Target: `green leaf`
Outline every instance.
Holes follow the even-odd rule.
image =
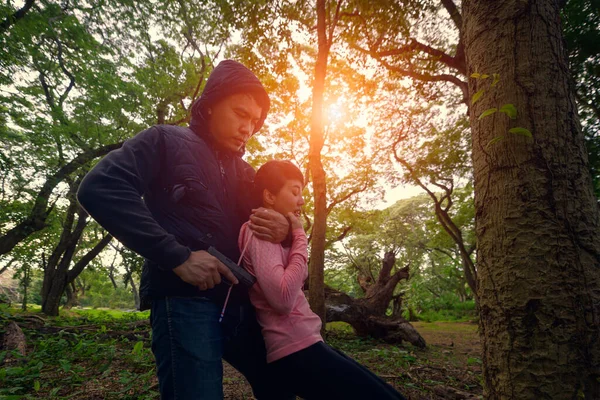
[[[496,108],[492,108],[485,110],[479,117],[478,119],[481,120],[481,119],[493,114],[497,112],[499,110]]]
[[[25,139],[25,135],[24,135],[20,132],[19,132],[12,130],[6,130],[2,129],[0,132],[0,137],[2,137],[7,140],[13,140],[19,142],[23,142]]]
[[[512,104],[508,103],[510,104],[505,104],[501,107],[499,111],[504,113],[508,115],[510,119],[516,119],[517,115],[517,111],[516,107]]]
[[[482,74],[480,78],[481,79],[485,79],[489,78],[489,75],[487,74]]]
[[[62,359],[58,361],[60,365],[64,371],[65,372],[69,372],[69,371],[71,368],[71,363],[67,360]]]
[[[487,143],[485,147],[487,149],[492,145],[504,139],[504,136],[499,136],[494,138]]]
[[[483,89],[477,92],[473,95],[471,103],[472,105],[476,103],[481,97],[484,93],[484,91]]]
[[[491,87],[493,87],[498,83],[500,79],[500,75],[496,73],[494,73],[493,76],[493,81],[491,85]]]
[[[34,383],[34,389],[37,393],[40,389],[40,384],[39,380],[35,380]]]
[[[145,344],[141,341],[138,341],[134,346],[132,352],[132,354],[140,354],[143,348],[143,344]]]
[[[10,367],[6,369],[6,375],[9,376],[17,376],[21,375],[24,369],[21,367]]]
[[[517,127],[509,129],[509,133],[511,133],[521,135],[532,138],[532,133],[528,130],[525,128],[520,127]]]
[[[477,73],[473,73],[469,76],[476,79],[477,79],[481,77],[481,74]]]

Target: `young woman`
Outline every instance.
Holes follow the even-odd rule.
[[[255,308],[267,348],[267,361],[273,374],[274,382],[283,385],[305,399],[375,399],[379,400],[404,399],[396,390],[366,368],[347,356],[325,344],[320,334],[321,320],[310,308],[302,289],[308,275],[307,262],[307,239],[299,218],[301,208],[304,203],[302,196],[304,181],[301,171],[289,161],[271,160],[258,169],[255,179],[256,192],[265,208],[282,214],[289,219],[292,227],[293,242],[290,248],[258,239],[252,235],[248,222],[242,226],[238,243],[247,270],[258,280],[250,290],[250,298]]]

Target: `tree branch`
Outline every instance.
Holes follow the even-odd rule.
[[[393,66],[387,62],[380,59],[380,63],[389,70],[411,78],[423,81],[434,82],[447,82],[452,83],[458,87],[462,91],[463,95],[462,103],[468,104],[468,84],[457,77],[453,75],[448,74],[444,74],[434,75],[407,70],[399,67]]]
[[[397,271],[392,277],[392,279],[396,280],[396,283],[403,279],[408,279],[410,274],[410,263],[408,263],[404,268],[397,270]]]
[[[352,254],[348,248],[342,242],[342,247],[343,247],[346,254],[349,257],[350,261],[357,271],[363,275],[367,275],[371,278],[371,282],[375,283],[375,278],[370,267],[365,269],[367,270],[366,274],[365,271],[361,267],[357,260]]]
[[[366,182],[360,187],[352,190],[341,197],[336,199],[333,199],[329,206],[327,206],[326,210],[326,214],[329,215],[333,208],[339,204],[347,200],[356,194],[360,193],[366,190],[368,186]]]
[[[391,276],[391,271],[395,264],[396,260],[395,253],[391,251],[386,251],[383,258],[381,262],[382,263],[382,267],[380,270],[377,280],[377,282],[382,283],[388,280]]]
[[[30,10],[36,0],[27,0],[22,8],[18,10],[14,13],[6,18],[0,25],[0,35],[4,34],[10,27],[10,26],[14,24],[21,19],[25,17],[26,13]]]
[[[73,199],[75,204],[78,208],[78,220],[73,232],[70,233],[67,244],[57,269],[59,276],[63,276],[63,273],[68,272],[68,268],[73,258],[77,249],[77,245],[82,235],[84,230],[88,223],[87,219],[88,215],[86,211],[78,204],[76,199]]]
[[[74,265],[72,269],[68,271],[67,276],[67,282],[72,282],[83,270],[110,242],[112,240],[112,236],[110,234],[106,234],[94,247],[94,248],[87,253]]]
[[[71,230],[75,219],[75,214],[80,206],[79,206],[75,197],[77,189],[79,185],[79,181],[70,185],[69,193],[65,196],[69,199],[69,206],[66,212],[66,215],[62,225],[62,231],[58,243],[55,247],[48,260],[45,270],[46,274],[54,275],[57,266],[61,257],[65,260],[63,255],[70,246],[74,246],[73,242],[73,234]],[[76,224],[79,226],[81,221],[81,217]]]
[[[16,258],[14,258],[5,265],[1,270],[0,268],[0,275],[2,275],[16,260]]]
[[[338,22],[340,17],[340,11],[342,3],[343,0],[338,0],[334,17],[332,21],[330,21],[329,32],[327,40],[328,46],[330,49],[333,43],[333,35]]]
[[[327,247],[336,242],[343,240],[352,229],[352,226],[346,226],[342,231],[335,239],[331,240],[326,243],[326,247]]]
[[[440,252],[441,253],[445,255],[455,262],[457,262],[457,261],[454,254],[451,253],[451,252],[444,249],[439,248],[435,247],[436,248],[432,248],[431,250]]]
[[[60,95],[58,104],[57,106],[61,108],[68,95],[73,88],[75,84],[75,78],[73,74],[69,71],[67,69],[64,62],[63,55],[62,43],[58,37],[55,37],[54,39],[57,45],[58,51],[57,55],[60,67],[63,72],[69,79],[69,84],[63,93]]]
[[[441,0],[441,2],[449,14],[459,32],[462,32],[462,27],[463,23],[462,21],[462,17],[456,5],[457,4],[454,4],[453,0]]]
[[[425,186],[416,174],[414,170],[405,160],[398,156],[397,149],[401,136],[399,136],[393,144],[393,152],[395,159],[405,167],[409,172],[410,177],[422,188],[424,189],[434,202],[435,211],[436,217],[446,232],[458,246],[464,273],[468,283],[477,301],[477,274],[475,265],[470,257],[470,253],[466,249],[461,230],[456,225],[449,215],[448,210],[441,207],[441,200]]]
[[[410,41],[407,45],[394,49],[374,52],[374,51],[369,52],[370,55],[377,59],[384,57],[395,56],[401,56],[412,53],[416,50],[427,54],[451,68],[455,69],[461,73],[464,71],[464,66],[458,65],[457,60],[443,51],[422,43],[414,39],[410,39]]]
[[[59,105],[56,104],[54,96],[52,92],[52,86],[48,84],[45,73],[39,65],[34,61],[36,68],[39,73],[39,80],[45,95],[47,103],[52,113],[54,119],[58,121],[61,125],[66,126],[70,123],[68,121],[65,117],[62,109],[62,105],[68,93],[74,86],[74,77],[70,82],[69,86],[59,98]],[[89,146],[76,134],[70,131],[69,136],[82,150],[88,150]],[[69,74],[71,73],[65,70]]]
[[[49,176],[37,195],[32,209],[26,219],[21,222],[0,237],[0,255],[6,254],[14,248],[18,243],[26,238],[33,233],[44,228],[48,217],[54,206],[47,208],[51,194],[56,186],[68,176],[81,167],[97,157],[102,156],[113,150],[121,147],[123,142],[114,144],[106,145],[99,148],[85,151],[66,164],[53,174]]]
[[[40,67],[39,72],[39,79],[46,98],[46,101],[51,109],[51,110],[55,110],[55,105],[53,96],[49,86],[46,80],[46,76],[44,72]],[[37,66],[35,62],[33,63]]]
[[[384,57],[398,55],[403,55],[413,50],[418,50],[435,57],[435,59],[456,70],[463,75],[466,75],[466,67],[458,53],[455,58],[441,51],[419,42],[413,39],[410,44],[397,49],[382,51],[377,51],[376,47],[369,50],[353,44],[351,47],[356,50],[369,55],[378,60],[386,69],[417,80],[433,82],[442,81],[452,83],[462,90],[464,103],[468,103],[468,84],[460,79],[456,76],[449,74],[432,75],[403,68],[397,67],[382,59]]]
[[[583,93],[579,92],[581,91],[576,90],[575,93],[576,98],[579,102],[582,105],[591,109],[597,119],[600,120],[600,108]]]

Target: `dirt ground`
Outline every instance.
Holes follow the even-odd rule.
[[[331,333],[327,340],[329,344],[340,349],[365,365],[378,374],[410,400],[465,399],[482,399],[480,345],[476,324],[470,323],[444,322],[427,323],[418,322],[413,324],[427,342],[427,348],[422,350],[409,345],[395,346],[375,341],[361,341],[348,334]],[[224,367],[224,384],[225,398],[233,400],[254,399],[250,387],[241,374],[227,364]]]
[[[47,398],[51,399],[94,400],[108,399],[131,400],[153,400],[159,398],[154,359],[150,349],[148,319],[112,320],[106,316],[100,316],[96,319],[58,318],[42,318],[37,314],[11,315],[0,310],[0,334],[4,333],[7,321],[14,320],[23,328],[26,339],[26,353],[18,357],[12,352],[0,351],[0,399],[14,400]],[[327,342],[369,368],[411,400],[464,399],[482,399],[480,346],[477,325],[472,323],[443,322],[431,323],[418,322],[413,324],[427,342],[427,349],[418,349],[409,344],[391,345],[377,340],[357,338],[348,325],[342,323],[328,324]],[[254,400],[250,387],[244,378],[230,366],[224,364],[224,383],[225,400]]]

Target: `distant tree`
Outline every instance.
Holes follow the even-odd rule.
[[[213,62],[232,32],[225,20],[215,21],[216,2],[165,1],[150,3],[103,2],[93,6],[76,0],[67,3],[52,1],[28,3],[20,10],[9,2],[0,6],[0,84],[3,88],[0,100],[0,254],[9,256],[25,252],[40,258],[42,252],[25,250],[43,238],[47,257],[44,261],[45,277],[42,293],[44,311],[55,316],[65,289],[72,304],[77,288],[76,276],[87,263],[78,251],[95,250],[88,240],[94,237],[100,247],[108,242],[108,237],[96,236],[96,227],[68,196],[78,178],[85,173],[96,159],[121,146],[122,142],[148,126],[157,123],[179,124],[188,122],[190,105],[199,94]],[[39,258],[33,263],[36,267],[42,263]],[[59,220],[64,229],[56,229]],[[64,271],[70,272],[66,280]]]
[[[589,161],[596,197],[600,200],[600,7],[597,0],[568,0],[561,11],[563,30],[569,61],[569,68],[575,89],[575,93],[589,157]]]

